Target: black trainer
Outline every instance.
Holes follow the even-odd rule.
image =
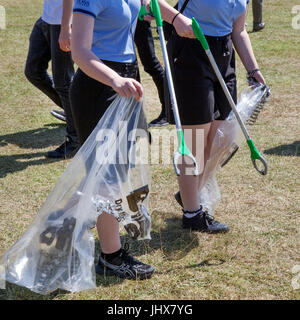
[[[224,233],[229,231],[229,227],[225,224],[223,224],[217,221],[211,216],[206,212],[201,212],[192,218],[188,218],[183,215],[182,223],[182,227],[185,229],[189,229],[191,230],[209,233]]]
[[[169,124],[165,116],[161,115],[156,119],[152,120],[148,125],[148,127],[160,127],[165,126]]]
[[[253,31],[251,32],[257,32],[263,30],[265,27],[265,23],[261,22],[263,23],[261,23],[254,25],[253,26]]]
[[[175,199],[179,205],[183,208],[183,204],[181,196],[180,191],[179,191],[174,195]]]
[[[119,255],[115,257],[109,262],[105,261],[100,255],[98,264],[96,266],[96,273],[109,276],[114,275],[123,278],[135,280],[138,279],[142,280],[150,278],[154,271],[154,269],[152,266],[144,264],[128,254],[128,248],[124,249],[121,249]]]
[[[47,157],[49,158],[62,159],[68,159],[73,157],[76,153],[78,149],[78,144],[74,142],[67,138],[66,137],[66,141],[56,149],[47,153]]]
[[[66,122],[66,116],[64,111],[52,110],[50,113],[51,115],[60,120]]]

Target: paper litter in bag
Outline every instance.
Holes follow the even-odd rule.
[[[73,292],[95,288],[94,247],[94,238],[91,230],[96,224],[98,216],[104,212],[114,215],[118,221],[122,224],[132,238],[140,240],[150,239],[151,219],[147,211],[150,188],[149,166],[143,162],[142,153],[143,147],[148,145],[149,140],[146,121],[141,103],[132,98],[116,97],[87,140],[74,157],[50,194],[27,231],[2,257],[0,267],[4,268],[5,279],[10,282],[28,288],[37,293],[46,294],[59,288]]]
[[[231,111],[227,119],[223,121],[217,130],[213,141],[209,158],[205,166],[202,177],[202,188],[199,195],[200,199],[200,203],[205,211],[206,211],[211,215],[213,215],[215,210],[218,205],[221,198],[221,194],[219,188],[216,177],[217,171],[229,160],[232,155],[238,148],[241,144],[244,136],[233,112]],[[249,87],[243,91],[240,96],[236,107],[244,123],[251,119],[262,102],[263,100],[265,104],[266,99],[269,95],[269,91],[268,87],[261,85]]]

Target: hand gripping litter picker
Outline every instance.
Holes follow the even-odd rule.
[[[187,146],[185,142],[183,132],[179,115],[176,97],[173,82],[166,46],[162,25],[162,22],[160,8],[157,0],[151,0],[150,9],[151,13],[154,15],[159,35],[165,66],[168,83],[170,94],[170,98],[175,120],[176,127],[177,131],[178,143],[178,148],[174,155],[173,160],[175,171],[178,176],[180,175],[180,171],[178,167],[179,158],[184,156],[188,157],[193,161],[194,169],[193,171],[194,175],[198,175],[199,171],[197,162],[195,158]],[[142,6],[139,16],[140,19],[142,19],[144,15],[149,15],[144,6]]]
[[[260,174],[265,175],[267,174],[267,170],[268,168],[267,163],[263,156],[259,152],[255,146],[237,110],[234,102],[232,96],[231,96],[223,78],[213,56],[210,50],[209,46],[201,28],[195,18],[192,18],[192,27],[195,34],[197,38],[200,42],[207,55],[210,62],[213,68],[220,83],[228,101],[237,120],[246,139],[248,145],[251,152],[251,159],[255,168]],[[257,165],[256,160],[260,160],[263,164],[264,168],[260,170]]]

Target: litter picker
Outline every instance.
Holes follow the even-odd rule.
[[[251,159],[253,164],[255,168],[260,174],[265,175],[267,174],[267,168],[268,170],[267,162],[257,149],[254,144],[248,132],[246,127],[241,118],[236,108],[235,102],[233,100],[232,96],[231,96],[223,78],[214,58],[209,47],[208,43],[202,30],[195,18],[192,18],[192,27],[195,34],[197,38],[200,42],[202,46],[205,51],[208,58],[220,83],[228,101],[236,118],[245,137],[248,145],[251,152]],[[258,159],[263,165],[262,169],[259,168],[256,162]]]
[[[178,150],[174,153],[173,162],[176,174],[179,176],[180,174],[180,170],[178,167],[180,157],[186,156],[192,160],[194,167],[193,171],[194,175],[199,175],[199,170],[197,162],[195,158],[187,146],[184,137],[180,119],[174,87],[170,66],[169,61],[163,29],[162,25],[161,13],[159,5],[157,0],[152,0],[150,4],[150,9],[151,13],[147,12],[144,5],[142,7],[139,16],[140,19],[143,19],[143,16],[151,14],[154,16],[156,23],[159,35],[163,56],[168,84],[169,89],[172,108],[174,115],[177,132],[178,142]]]

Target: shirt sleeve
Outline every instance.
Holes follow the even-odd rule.
[[[104,9],[106,1],[104,0],[75,0],[74,3],[73,12],[75,13],[77,12],[89,15],[95,18],[99,15],[100,12]]]

